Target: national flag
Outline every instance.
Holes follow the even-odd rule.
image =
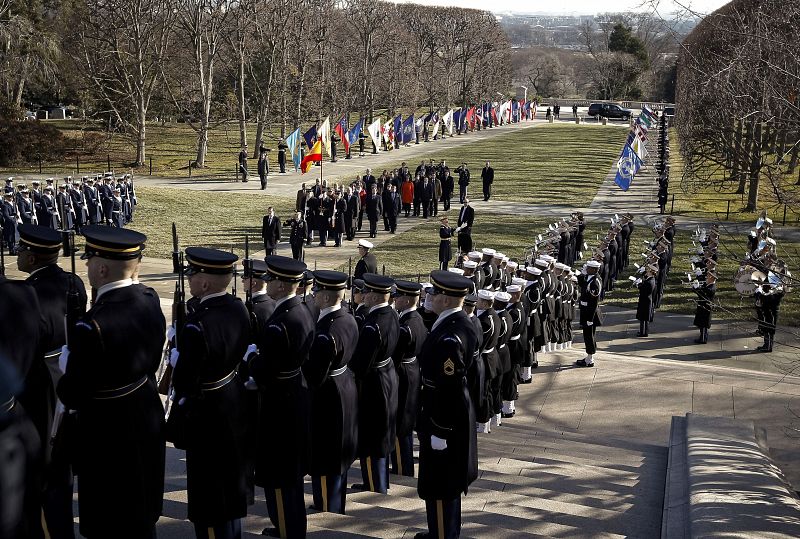
[[[401,140],[403,144],[407,144],[411,143],[414,139],[415,133],[415,123],[414,116],[410,115],[402,124],[402,138]]]
[[[447,131],[448,135],[452,135],[453,127],[453,114],[454,112],[451,108],[443,117],[442,119],[444,123],[446,131]]]
[[[531,118],[531,111],[532,103],[531,101],[527,101],[526,103],[525,101],[525,116],[526,120],[532,119]]]
[[[624,192],[628,190],[636,174],[639,170],[642,164],[641,160],[633,149],[630,144],[626,144],[619,158],[617,165],[617,172],[614,181]]]
[[[380,132],[381,122],[380,117],[367,127],[367,130],[375,146],[378,150],[380,147]]]
[[[470,128],[474,128],[475,118],[475,107],[470,107],[467,111],[465,115],[465,122]]]
[[[383,138],[389,146],[393,145],[394,137],[394,130],[393,123],[394,123],[393,119],[389,119],[383,126]]]
[[[491,107],[491,115],[494,126],[498,124],[498,119],[497,110],[495,107]]]
[[[657,118],[655,114],[647,105],[643,105],[641,113],[647,116],[650,121],[653,122],[657,120]]]
[[[350,130],[347,134],[348,144],[351,145],[355,144],[358,140],[360,136],[362,129],[363,120],[359,120],[356,125],[352,128]]]
[[[300,130],[301,129],[297,128],[287,137],[285,141],[288,147],[290,153],[291,159],[294,165],[295,170],[299,169],[301,161],[300,157],[299,146]]]
[[[317,134],[317,129],[314,124],[307,132],[302,135],[304,139],[308,148],[311,148],[314,144]]]
[[[457,132],[461,132],[461,119],[463,115],[463,111],[460,107],[459,109],[455,110],[453,114],[453,120],[454,126]]]
[[[301,163],[300,167],[303,174],[307,173],[309,169],[313,166],[315,162],[322,162],[322,140],[317,140],[314,144],[309,153],[306,154]]]
[[[335,127],[334,126],[334,131],[342,142],[344,146],[345,153],[349,152],[350,143],[347,137],[347,125],[346,116],[343,116],[339,122],[338,121]]]
[[[330,156],[330,117],[328,116],[322,123],[318,131],[318,137],[322,142],[323,146],[323,150]]]
[[[434,124],[431,132],[434,137],[438,136],[439,133],[441,120],[437,110],[437,112],[433,113],[432,117],[431,118],[431,122]]]
[[[475,118],[477,123],[482,126],[483,124],[483,120],[484,116],[483,107],[482,105],[475,107]]]

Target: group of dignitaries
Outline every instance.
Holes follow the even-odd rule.
[[[458,184],[459,204],[469,206],[468,193],[470,181],[470,171],[465,162],[452,171],[444,160],[435,165],[432,160],[427,163],[423,162],[412,171],[404,162],[399,169],[385,170],[377,178],[370,169],[347,185],[328,185],[326,181],[317,179],[313,185],[302,184],[296,195],[295,215],[283,224],[291,227],[290,241],[295,259],[302,260],[304,246],[311,246],[316,233],[320,246],[327,246],[330,238],[334,241],[334,246],[339,247],[343,239],[350,241],[365,227],[365,217],[370,239],[378,236],[379,222],[383,222],[383,231],[395,234],[400,216],[426,218],[437,217],[440,208],[448,212]],[[482,172],[484,187],[484,199],[488,199],[494,179],[494,172],[487,162]],[[459,231],[459,239],[471,243],[468,237],[471,232],[471,224]]]
[[[85,176],[78,181],[71,177],[64,178],[63,183],[57,184],[53,178],[47,178],[43,183],[37,180],[32,181],[30,189],[24,181],[15,183],[13,178],[6,178],[0,212],[3,244],[12,255],[19,238],[17,228],[20,224],[33,224],[63,231],[72,230],[79,234],[85,225],[103,224],[122,228],[132,220],[137,201],[132,177],[128,174],[117,177],[110,172],[103,175]]]

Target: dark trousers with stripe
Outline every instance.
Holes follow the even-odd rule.
[[[199,524],[195,524],[195,533],[196,539],[241,539],[242,535],[240,518],[234,520],[230,520],[212,527],[204,526]],[[155,539],[155,532],[153,536]]]
[[[378,457],[368,456],[360,458],[360,462],[363,482],[366,490],[387,494],[389,486],[388,461],[386,457]]]
[[[413,444],[413,432],[403,437],[396,437],[395,442],[395,447],[391,455],[392,473],[403,476],[414,477]]]
[[[336,476],[331,475],[321,476],[312,476],[312,487],[314,508],[320,511],[344,514],[345,508],[347,475],[347,471],[344,474]]]
[[[307,526],[306,511],[304,499],[303,477],[296,479],[294,484],[289,487],[279,488],[265,488],[265,495],[268,513],[271,521],[282,539],[291,539],[305,537]]]
[[[592,354],[596,353],[596,340],[595,335],[596,329],[596,325],[592,325],[587,327],[586,326],[582,328],[585,343],[585,347],[587,354]]]
[[[451,500],[426,500],[426,511],[429,534],[432,539],[456,539],[460,536],[461,522],[461,499],[459,497]]]

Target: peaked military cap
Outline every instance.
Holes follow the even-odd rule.
[[[57,253],[61,246],[61,234],[57,231],[48,227],[31,224],[20,224],[18,229],[20,245],[25,247],[31,251],[44,254],[52,254]]]
[[[456,274],[449,271],[440,270],[436,270],[430,273],[431,279],[431,283],[436,293],[457,297],[464,297],[472,290],[473,284],[472,280],[461,275]]]
[[[245,278],[249,277],[253,277],[258,278],[262,277],[267,271],[267,267],[266,263],[262,260],[256,259],[250,260],[244,260],[244,270],[243,275]]]
[[[94,256],[114,260],[129,260],[139,258],[147,238],[144,234],[131,229],[96,225],[91,225],[81,228],[85,239],[85,253],[81,257],[85,259]]]
[[[393,285],[395,284],[393,278],[373,273],[364,273],[363,278],[367,291],[373,291],[379,293],[390,293]]]
[[[304,277],[304,273],[307,267],[304,262],[287,257],[278,255],[269,255],[265,260],[267,267],[267,271],[262,278],[268,281],[273,279],[288,282],[300,282]]]
[[[305,269],[302,276],[301,281],[301,286],[306,286],[313,285],[315,281],[314,273],[310,269]]]
[[[342,272],[329,270],[318,270],[313,273],[316,284],[316,289],[325,290],[345,290],[348,279],[348,275]]]
[[[465,297],[464,301],[464,305],[469,306],[475,306],[477,302],[478,296],[474,293],[470,293]]]
[[[395,295],[400,296],[419,296],[421,292],[422,288],[421,284],[415,282],[402,280],[397,280],[395,284],[396,284],[396,290]]]
[[[353,288],[355,292],[359,292],[359,293],[363,292],[364,287],[365,283],[364,283],[363,279],[353,279],[352,284],[352,288]]]
[[[238,256],[232,253],[224,251],[202,247],[190,247],[185,250],[187,265],[188,263],[187,272],[190,275],[198,273],[202,273],[222,275],[232,273],[238,260]]]

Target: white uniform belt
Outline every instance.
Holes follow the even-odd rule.
[[[485,354],[487,354],[492,352],[496,349],[493,347],[488,349],[487,349],[482,352]]]
[[[7,413],[12,410],[16,402],[15,397],[12,396],[9,400],[1,404],[0,405],[0,413]]]
[[[61,347],[52,351],[47,352],[43,355],[45,359],[49,359],[60,356],[61,351]]]
[[[96,400],[109,400],[123,397],[132,393],[138,389],[146,383],[148,379],[146,375],[141,378],[141,379],[134,382],[118,388],[106,390],[97,390],[92,398]]]
[[[498,348],[499,349],[501,349],[505,347],[507,345],[505,344],[501,344],[503,345],[499,345]]]
[[[404,359],[400,362],[403,364],[407,364],[414,363],[416,360],[417,359],[415,355],[414,357]]]
[[[301,373],[301,368],[298,367],[297,369],[290,371],[283,371],[278,373],[276,377],[277,379],[282,380],[290,379],[296,376]]]
[[[329,375],[330,377],[334,377],[338,376],[342,374],[347,370],[348,366],[346,365],[342,367],[331,371]]]
[[[213,382],[201,383],[201,390],[206,392],[218,390],[227,385],[233,380],[236,375],[236,369],[235,369],[227,375],[221,379]]]
[[[392,358],[390,357],[374,365],[374,368],[377,369],[387,366],[392,360]]]
[[[588,306],[588,302],[582,301],[580,303],[581,306]]]
[[[510,338],[510,341],[515,341],[519,339],[520,339],[521,335],[515,335]]]

